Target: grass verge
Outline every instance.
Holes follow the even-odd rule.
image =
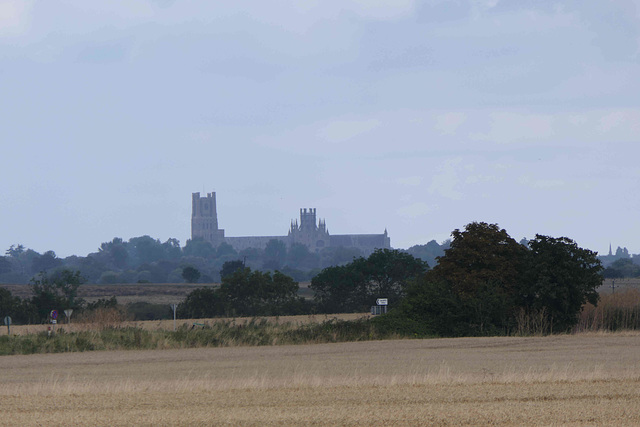
[[[239,325],[233,321],[217,322],[206,322],[203,327],[195,328],[182,327],[175,331],[156,330],[152,331],[134,327],[109,327],[98,330],[67,333],[62,327],[57,333],[50,336],[45,332],[36,334],[13,336],[0,336],[0,355],[47,353],[74,352],[101,350],[137,350],[215,347],[250,346],[346,342],[400,338],[394,333],[381,331],[373,324],[365,319],[352,321],[334,320],[302,325],[287,323],[274,324],[266,319],[255,319]]]

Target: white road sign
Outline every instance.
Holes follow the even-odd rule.
[[[379,298],[376,300],[376,304],[381,306],[384,305],[384,306],[388,305],[388,299],[386,298]]]

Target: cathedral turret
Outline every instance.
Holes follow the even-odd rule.
[[[201,197],[199,192],[197,193],[192,193],[192,210],[191,233],[192,239],[197,238],[201,238],[211,243],[214,247],[221,243],[224,239],[224,230],[219,229],[218,226],[216,200],[216,192],[208,193],[206,197]]]

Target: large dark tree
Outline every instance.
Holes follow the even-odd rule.
[[[228,276],[223,277],[221,286],[216,289],[204,289],[194,290],[180,306],[179,311],[181,316],[194,317],[235,316],[257,316],[295,314],[303,314],[306,304],[297,294],[299,288],[297,283],[290,277],[278,272],[272,274],[268,272],[252,271],[248,268],[243,268]]]
[[[404,295],[405,290],[409,283],[427,270],[428,264],[404,252],[386,249],[378,249],[367,258],[357,258],[347,265],[327,268],[313,278],[310,286],[315,294],[314,298],[322,310],[331,312],[346,311],[365,311],[374,304],[377,298],[388,298],[391,305],[397,303]]]
[[[545,314],[553,330],[562,331],[567,330],[576,324],[582,307],[587,302],[597,304],[599,297],[596,289],[602,285],[602,279],[601,272],[603,268],[595,252],[581,248],[571,239],[564,237],[555,238],[537,234],[529,243],[531,250],[527,275],[520,289],[520,305],[530,310]]]
[[[281,268],[284,264],[286,260],[287,252],[286,244],[282,241],[276,239],[272,239],[268,241],[264,250],[264,255],[263,268],[270,270],[277,270]]]
[[[527,249],[509,236],[506,230],[502,229],[496,224],[490,224],[482,222],[474,222],[465,226],[464,232],[457,229],[452,232],[453,239],[449,249],[445,250],[445,255],[438,258],[438,263],[428,275],[446,280],[458,295],[473,297],[479,287],[489,283],[499,287],[505,293],[505,297],[513,297],[517,289],[526,261]]]
[[[388,323],[425,335],[488,335],[508,333],[518,327],[518,322],[522,315],[543,316],[546,322],[545,330],[566,330],[575,325],[582,306],[587,302],[596,303],[598,298],[596,289],[602,282],[600,263],[594,252],[581,248],[568,238],[555,238],[539,235],[528,243],[528,248],[519,244],[495,224],[471,223],[462,231],[454,230],[451,246],[439,260],[439,264],[413,284],[407,291],[407,297],[398,309],[391,312]]]
[[[244,262],[240,260],[235,260],[229,261],[224,262],[220,271],[220,277],[222,278],[233,275],[236,271],[241,270],[245,267]]]
[[[42,322],[46,321],[51,310],[58,310],[59,312],[66,309],[77,309],[82,307],[84,301],[77,296],[79,286],[85,282],[85,280],[78,271],[63,270],[54,274],[41,273],[31,280],[31,288],[33,296],[31,299],[31,304],[34,309],[34,318],[29,319],[34,322]]]
[[[183,268],[182,272],[182,276],[188,284],[189,283],[197,283],[201,276],[201,274],[199,270],[191,266],[187,266]]]
[[[224,301],[227,313],[242,316],[265,315],[281,315],[290,312],[289,308],[299,302],[297,295],[299,285],[292,278],[276,271],[273,275],[268,272],[252,271],[248,268],[236,271],[233,275],[223,278],[219,291]]]

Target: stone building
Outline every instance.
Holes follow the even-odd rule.
[[[200,193],[192,193],[192,201],[191,238],[201,238],[209,242],[215,247],[225,241],[237,251],[249,248],[255,248],[264,249],[270,240],[278,240],[283,242],[289,247],[296,243],[304,244],[312,252],[318,252],[327,247],[350,247],[360,249],[365,256],[371,253],[376,249],[391,248],[390,241],[386,230],[381,234],[357,234],[331,235],[327,229],[325,221],[316,217],[316,208],[306,208],[300,209],[300,220],[292,220],[287,235],[279,236],[262,236],[226,237],[223,230],[218,227],[216,200],[216,195],[214,191],[201,198]]]

